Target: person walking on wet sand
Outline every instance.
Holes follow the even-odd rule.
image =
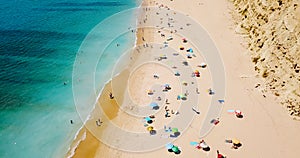
[[[97,121],[96,119],[96,124],[97,126],[101,126],[102,122],[103,123],[100,119],[100,117]]]
[[[112,93],[109,94],[110,98],[110,99],[114,99],[114,95],[113,97]]]

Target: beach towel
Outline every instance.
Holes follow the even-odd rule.
[[[190,142],[190,145],[195,146],[199,144],[198,142]]]
[[[231,109],[226,111],[229,113],[234,113],[236,111]]]

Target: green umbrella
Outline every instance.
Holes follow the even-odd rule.
[[[178,132],[178,128],[172,128],[172,131],[173,133]]]
[[[173,146],[172,149],[173,152],[178,152],[179,150],[178,146]]]

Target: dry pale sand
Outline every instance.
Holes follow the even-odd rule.
[[[86,134],[86,139],[82,141],[76,149],[74,157],[88,157],[111,158],[122,157],[126,158],[149,157],[216,157],[216,149],[228,157],[241,157],[246,158],[250,157],[265,158],[297,157],[300,153],[297,149],[300,145],[299,130],[300,132],[300,123],[291,119],[277,102],[275,98],[266,92],[266,99],[254,86],[258,83],[264,82],[255,74],[249,53],[243,46],[242,40],[235,32],[235,26],[231,20],[230,10],[231,4],[225,0],[208,0],[206,1],[192,0],[187,3],[183,0],[178,0],[168,1],[158,0],[150,3],[153,5],[156,3],[166,5],[172,9],[183,12],[198,21],[209,33],[219,50],[224,63],[226,75],[226,89],[225,104],[220,118],[220,122],[204,139],[212,149],[208,152],[195,149],[195,147],[189,145],[190,141],[199,141],[199,136],[201,124],[204,118],[211,100],[211,98],[205,91],[212,86],[209,69],[203,70],[201,79],[197,79],[198,86],[200,92],[199,101],[201,114],[195,116],[188,129],[173,143],[180,147],[183,152],[179,155],[175,155],[162,148],[151,152],[137,153],[119,151],[99,142],[86,128],[83,128],[78,136],[79,139]],[[127,86],[131,87],[131,96],[134,96],[148,88],[147,86],[152,84],[152,78],[144,74],[156,72],[160,74],[166,72],[166,70],[153,69],[153,65],[149,66],[146,65],[143,69],[137,69],[136,74],[131,75],[126,71],[118,76],[111,82],[106,85],[99,100],[101,106],[107,117],[108,118],[103,120],[103,125],[94,129],[101,135],[106,129],[106,121],[110,121],[119,126],[125,129],[130,129],[136,131],[145,130],[139,119],[133,118],[125,112],[118,109],[119,104],[123,104],[126,100],[123,96]],[[144,37],[148,42],[154,41],[158,43],[165,41],[157,33],[156,29],[139,29],[139,38]],[[231,149],[231,145],[225,143],[225,139],[230,139],[237,138],[241,141],[242,145],[238,150]],[[233,115],[226,111],[230,109],[239,109],[243,111],[244,115],[244,119],[238,119]],[[87,123],[87,126],[94,127],[97,118],[102,117],[96,109],[91,118]],[[174,41],[168,46],[177,49],[180,42],[180,36],[173,35]],[[158,128],[162,125],[165,118],[157,114],[158,117],[154,125]],[[197,64],[196,59],[200,61],[206,61],[200,55],[197,58],[190,61],[193,68]],[[149,101],[146,95],[139,98],[135,97],[136,102]],[[144,84],[144,90],[138,91],[139,87],[133,83],[139,82]],[[116,98],[112,100],[107,95],[113,91]],[[170,80],[169,83],[174,86],[182,84]],[[127,80],[132,77],[126,84],[120,84],[122,80]],[[174,77],[167,74],[163,78]],[[143,44],[143,40],[138,40],[139,44]],[[171,34],[168,32],[163,32],[167,35]],[[116,91],[115,86],[120,87]],[[177,95],[175,92],[169,95]],[[76,145],[76,140],[72,146]]]

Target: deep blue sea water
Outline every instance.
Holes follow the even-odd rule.
[[[89,31],[100,22],[111,15],[123,10],[138,6],[141,1],[133,0],[84,0],[80,1],[72,0],[50,0],[46,1],[30,0],[11,0],[13,1],[0,0],[0,84],[0,158],[20,158],[28,157],[32,158],[53,157],[63,157],[73,139],[75,134],[82,124],[75,109],[72,92],[72,75],[73,65],[76,55],[81,43]],[[74,124],[69,123],[72,118]]]

